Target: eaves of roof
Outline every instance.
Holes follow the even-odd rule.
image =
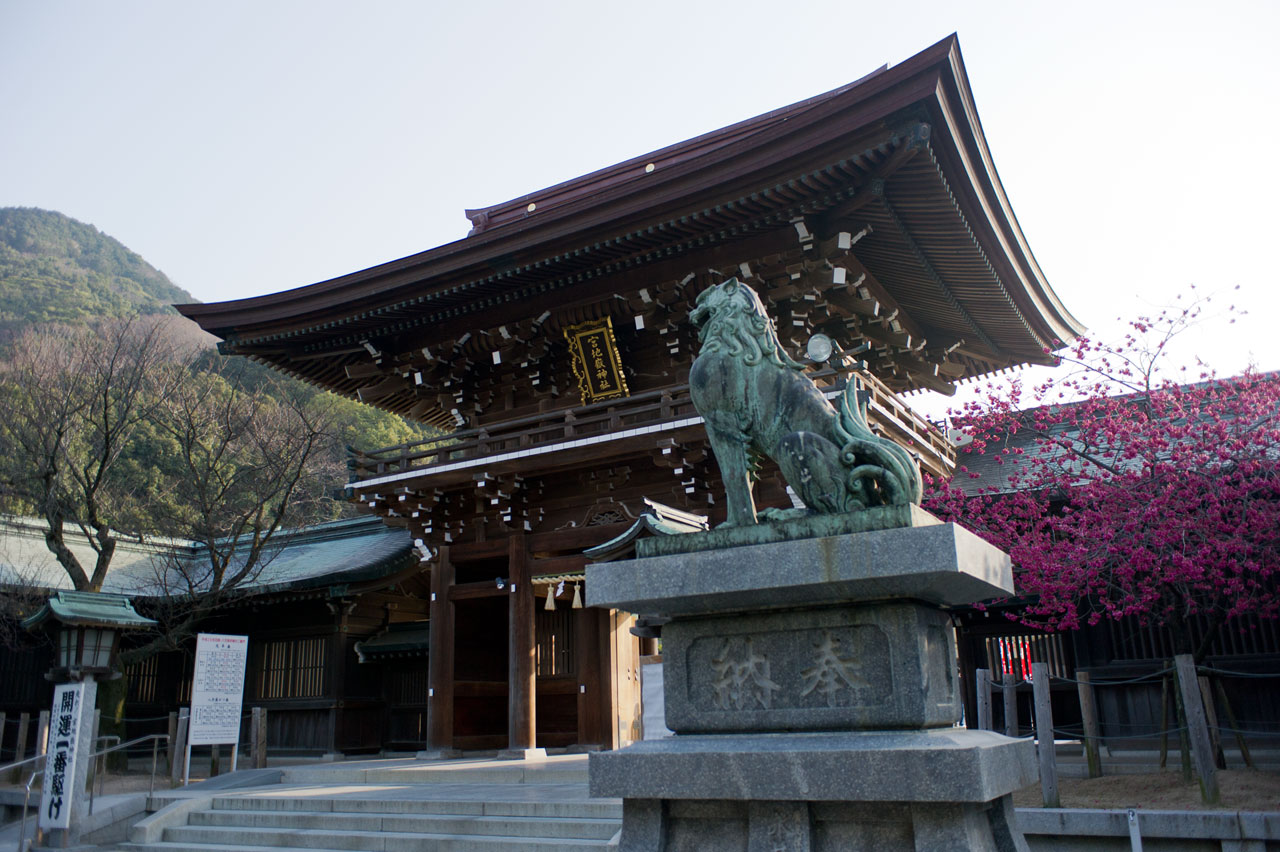
[[[1032,328],[1034,338],[1068,341],[1083,330],[1049,288],[1026,242],[999,181],[982,132],[954,35],[899,64],[833,91],[502,204],[468,212],[478,227],[470,237],[421,253],[302,288],[229,302],[178,306],[180,312],[229,342],[231,350],[248,352],[275,341],[320,335],[330,340],[338,330],[423,308],[447,295],[457,302],[509,284],[518,275],[640,233],[659,244],[672,238],[661,233],[665,225],[752,201],[800,176],[841,161],[865,146],[884,145],[895,137],[891,122],[913,109],[934,127],[930,146],[941,169],[951,176],[953,197],[976,241],[985,246],[994,275],[1007,284],[1007,296]]]

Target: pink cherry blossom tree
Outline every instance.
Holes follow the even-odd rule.
[[[1016,380],[1003,387],[989,385],[985,396],[958,411],[956,421],[971,440],[958,454],[958,474],[949,482],[934,482],[925,506],[945,519],[959,521],[1012,555],[1018,594],[1028,600],[1021,619],[1054,631],[1135,615],[1140,623],[1171,628],[1180,650],[1201,660],[1222,629],[1244,624],[1243,616],[1273,618],[1280,614],[1277,571],[1280,567],[1280,374],[1249,371],[1230,379],[1218,379],[1208,370],[1171,369],[1173,340],[1201,320],[1207,300],[1131,322],[1126,339],[1111,347],[1084,338],[1076,342],[1053,377],[1036,385]],[[1193,618],[1208,629],[1189,630]]]

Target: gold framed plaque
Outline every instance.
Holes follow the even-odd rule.
[[[579,384],[583,404],[629,396],[620,358],[610,318],[599,319],[566,327],[564,333],[572,354],[573,369]]]

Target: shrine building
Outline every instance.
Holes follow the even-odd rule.
[[[953,448],[899,396],[915,390],[951,394],[958,383],[1018,365],[1040,363],[1082,331],[1046,282],[999,182],[954,35],[901,63],[821,95],[494,206],[465,211],[473,226],[465,239],[309,286],[243,300],[179,306],[179,311],[222,340],[221,352],[249,357],[300,379],[441,429],[439,441],[353,452],[350,498],[416,543],[422,606],[393,607],[383,598],[367,612],[337,589],[329,603],[344,610],[342,655],[363,660],[408,649],[427,671],[426,750],[621,745],[638,736],[638,664],[653,642],[632,635],[630,615],[584,606],[584,550],[621,534],[653,501],[681,514],[723,520],[722,487],[686,382],[698,344],[687,314],[699,292],[733,275],[759,292],[782,340],[798,359],[816,334],[835,342],[838,357],[812,364],[812,376],[834,396],[856,372],[870,390],[873,427],[913,449],[927,473],[950,475]],[[755,489],[760,506],[792,506],[782,478],[767,468]]]

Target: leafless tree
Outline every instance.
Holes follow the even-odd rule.
[[[122,457],[141,425],[148,420],[181,376],[173,367],[174,345],[162,318],[104,322],[84,327],[47,326],[30,329],[18,337],[0,367],[0,396],[5,414],[0,419],[0,499],[7,510],[34,513],[46,522],[45,542],[77,590],[100,591],[111,566],[121,528],[129,528],[134,502],[129,482],[116,475]],[[65,540],[69,529],[83,533],[96,555],[92,564],[82,564]]]
[[[334,439],[327,396],[309,394],[296,383],[249,375],[245,362],[222,361],[211,369],[194,373],[165,399],[154,415],[160,432],[171,440],[177,451],[166,467],[163,495],[153,502],[152,517],[157,531],[195,544],[188,554],[176,550],[155,575],[149,610],[162,621],[161,636],[170,647],[189,634],[195,624],[255,581],[295,530],[333,516],[337,506],[330,492],[341,476],[331,445]]]
[[[101,591],[122,537],[138,540],[165,538],[175,542],[150,577],[132,573],[127,587],[116,580],[109,585],[131,594],[162,620],[161,630],[123,660],[138,659],[154,651],[178,646],[202,618],[252,583],[295,529],[333,516],[337,508],[329,492],[342,478],[332,450],[331,399],[292,381],[277,379],[239,359],[218,359],[212,364],[164,318],[106,322],[90,327],[40,327],[21,334],[0,361],[0,511],[38,516],[45,524],[45,543],[76,590]],[[89,543],[95,559],[82,562],[68,538],[79,533]],[[14,587],[8,600],[22,598]]]

